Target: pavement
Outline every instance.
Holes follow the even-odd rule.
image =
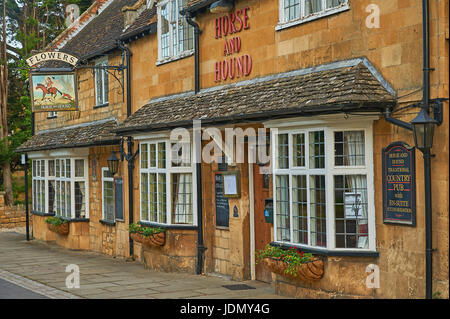
[[[258,281],[233,281],[227,278],[210,275],[198,275],[182,273],[171,273],[161,272],[145,269],[142,263],[112,257],[93,252],[68,250],[55,244],[36,240],[26,241],[24,234],[12,231],[6,232],[2,231],[0,235],[0,298],[20,299],[31,298],[76,299],[82,298],[93,299],[209,299],[289,299],[274,294],[274,288],[269,284]],[[66,272],[67,265],[77,265],[79,270],[79,288],[67,288],[66,282],[77,284],[73,277],[75,273],[73,269]],[[247,285],[255,289],[235,290],[228,289],[223,285],[243,285]]]

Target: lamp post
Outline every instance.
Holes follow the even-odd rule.
[[[425,217],[426,239],[426,299],[432,299],[432,251],[433,253],[432,244],[432,209],[431,186],[431,150],[433,143],[433,139],[435,126],[439,124],[436,120],[432,119],[428,114],[428,111],[425,105],[421,110],[415,119],[411,121],[416,147],[423,153],[424,163],[424,176],[425,198]]]

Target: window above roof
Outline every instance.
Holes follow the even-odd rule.
[[[348,0],[279,0],[279,22],[275,30],[280,30],[327,16],[333,14],[348,10],[350,8]]]

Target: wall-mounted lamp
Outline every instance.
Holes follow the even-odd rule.
[[[417,148],[423,152],[431,149],[433,145],[434,130],[436,125],[438,125],[438,121],[430,117],[426,109],[422,108],[417,117],[410,122],[412,124],[415,143]]]
[[[107,163],[108,169],[112,175],[115,175],[118,171],[119,162],[119,158],[117,157],[116,156],[114,151],[112,151],[111,154],[107,160]]]
[[[211,4],[209,9],[211,13],[227,13],[231,12],[234,6],[233,1],[229,0],[219,0],[215,2],[214,2]]]

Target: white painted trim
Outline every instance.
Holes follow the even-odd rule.
[[[280,31],[285,29],[311,21],[315,20],[335,14],[349,10],[350,8],[348,1],[344,4],[338,7],[333,8],[324,10],[318,13],[310,15],[306,17],[302,17],[305,9],[304,6],[304,0],[300,2],[301,7],[300,14],[300,18],[290,21],[285,21],[284,8],[284,0],[280,0],[279,4],[280,8],[280,16],[278,25],[275,28],[276,31]],[[326,5],[322,4],[322,6],[324,9]],[[326,2],[323,0],[323,3]]]
[[[251,280],[256,280],[255,257],[255,244],[256,246],[255,239],[255,210],[254,206],[255,202],[254,181],[254,164],[248,162],[249,184],[248,182],[249,192],[249,202],[250,224],[250,252]]]
[[[271,129],[272,141],[272,163],[274,163],[273,176],[274,220],[274,241],[278,243],[276,223],[277,217],[276,206],[276,175],[289,175],[289,199],[291,224],[290,222],[291,242],[286,244],[308,247],[321,248],[325,247],[311,246],[310,203],[310,175],[325,175],[327,232],[327,244],[326,249],[330,250],[372,252],[376,250],[376,236],[375,213],[373,152],[373,119],[365,117],[363,121],[361,120],[349,122],[344,125],[339,123],[332,123],[321,127],[317,126],[305,127],[304,123],[295,121],[291,122],[283,123],[284,127],[280,128],[272,127],[278,129],[277,134]],[[361,174],[366,176],[368,209],[369,239],[369,249],[342,248],[335,248],[335,229],[334,206],[334,189],[333,176],[338,175],[349,175]],[[334,131],[359,130],[364,131],[365,143],[365,165],[353,167],[351,166],[334,166]],[[307,175],[308,238],[308,245],[296,244],[292,243],[293,239],[292,204],[292,175]],[[325,148],[325,169],[320,169],[309,168],[309,132],[319,130],[324,130]],[[292,167],[292,162],[290,158],[292,155],[292,136],[299,133],[305,133],[305,155],[306,167]],[[276,161],[278,157],[278,141],[277,136],[280,134],[288,134],[289,148],[289,169],[277,169],[278,165]]]
[[[104,182],[113,182],[113,193],[114,191],[114,178],[112,177],[104,177],[104,172],[109,170],[108,167],[102,167],[101,173],[102,175],[101,184],[102,182],[102,195],[101,199],[102,203],[102,220],[106,220],[105,217],[105,212],[104,191]]]

